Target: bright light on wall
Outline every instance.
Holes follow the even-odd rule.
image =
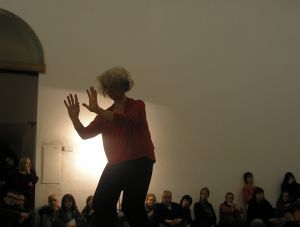
[[[82,140],[78,141],[78,149],[76,153],[75,162],[76,168],[78,168],[82,174],[82,175],[86,175],[93,178],[97,178],[98,179],[102,172],[107,162],[107,159],[105,155],[102,142],[102,138],[101,136],[97,136],[97,137],[86,140]]]

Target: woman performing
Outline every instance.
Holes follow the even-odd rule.
[[[92,221],[92,227],[113,227],[118,223],[117,218],[116,205],[120,195],[123,190],[122,209],[128,220],[131,227],[146,227],[148,218],[144,207],[144,203],[152,175],[153,164],[155,161],[154,148],[151,138],[146,117],[145,106],[144,102],[140,100],[135,100],[126,96],[125,93],[132,88],[133,82],[128,71],[121,67],[115,67],[106,71],[97,78],[101,94],[110,98],[114,101],[113,105],[105,110],[98,106],[97,93],[93,87],[87,90],[89,100],[89,104],[81,104],[89,110],[97,114],[95,118],[86,128],[79,119],[80,108],[78,99],[76,94],[70,94],[64,102],[71,120],[76,131],[82,139],[88,139],[96,136],[102,134],[103,145],[108,161],[107,165],[104,169],[95,192],[93,200],[93,208],[95,212]]]

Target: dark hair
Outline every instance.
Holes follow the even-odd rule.
[[[255,202],[256,198],[256,195],[262,193],[264,193],[264,190],[262,188],[258,187],[256,187],[253,193],[252,201],[253,199]]]
[[[225,200],[228,195],[232,195],[234,198],[234,194],[231,192],[227,192],[225,195]]]
[[[282,181],[282,186],[284,186],[289,184],[289,182],[288,182],[291,177],[294,179],[294,183],[296,183],[296,180],[294,175],[292,174],[294,173],[288,172],[284,175],[283,183]]]
[[[65,204],[66,200],[71,200],[73,204],[72,203],[72,208],[70,209],[74,210],[77,209],[75,198],[74,199],[73,195],[69,194],[65,194],[62,198],[61,204],[61,208],[62,210],[66,210]]]
[[[92,199],[93,199],[93,197],[95,196],[91,195],[87,197],[86,202],[86,206],[88,206],[88,202]]]
[[[8,195],[8,193],[13,193],[17,195],[17,191],[14,189],[10,187],[8,189],[7,187],[4,191],[3,195],[4,197]]]
[[[181,198],[180,203],[181,206],[183,201],[185,198],[190,204],[191,206],[192,202],[192,197],[189,195],[185,195]]]
[[[247,183],[247,179],[250,177],[253,177],[253,174],[250,172],[245,172],[243,176],[244,182]]]

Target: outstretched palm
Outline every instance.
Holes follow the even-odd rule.
[[[87,92],[89,100],[89,105],[88,105],[84,103],[82,105],[88,109],[88,110],[92,112],[97,113],[99,112],[100,108],[98,104],[97,98],[97,94],[96,90],[92,87],[91,86],[89,91],[88,89]]]
[[[68,111],[69,116],[71,119],[75,119],[78,118],[80,110],[78,99],[76,94],[75,93],[74,98],[72,94],[71,94],[67,96],[67,100],[68,101],[64,100],[64,103]]]

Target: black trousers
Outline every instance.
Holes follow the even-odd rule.
[[[92,227],[112,227],[117,226],[118,219],[117,214],[116,207],[121,191],[123,191],[122,209],[131,227],[147,227],[148,219],[144,206],[145,199],[151,179],[153,167],[153,160],[146,158],[139,158],[141,159],[132,160],[113,165],[106,165],[99,181],[93,200],[94,215],[92,219]]]

